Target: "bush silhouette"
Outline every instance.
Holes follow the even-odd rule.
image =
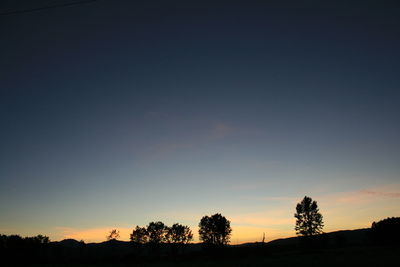
[[[117,229],[112,229],[114,230],[111,230],[109,234],[106,237],[108,241],[113,240],[115,240],[119,238],[120,237],[119,232]]]

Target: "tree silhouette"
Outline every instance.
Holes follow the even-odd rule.
[[[207,244],[220,245],[224,245],[229,243],[230,237],[232,230],[230,226],[230,221],[220,214],[218,213],[211,216],[204,216],[201,220],[199,224],[199,232],[200,240]]]
[[[37,235],[37,236],[30,237],[26,237],[22,239],[26,242],[24,243],[36,245],[42,244],[46,244],[50,243],[50,241],[49,237],[41,235]]]
[[[1,266],[24,266],[29,264],[27,263],[35,263],[43,261],[46,259],[50,242],[49,237],[41,235],[34,236],[30,237],[22,237],[18,235],[9,235],[9,236],[0,234],[0,258]]]
[[[40,235],[38,235],[35,237],[34,237],[36,241],[37,242],[41,244],[46,244],[50,243],[50,240],[48,236],[44,236],[39,234]]]
[[[161,221],[157,221],[159,222],[150,222],[148,226],[147,227],[147,231],[149,238],[149,242],[155,244],[161,243],[165,241],[166,227]]]
[[[137,227],[135,228],[130,236],[130,240],[135,243],[142,244],[147,243],[149,239],[149,235],[147,229],[144,227],[135,226]]]
[[[192,232],[188,226],[185,226],[178,223],[176,223],[171,226],[173,227],[167,227],[166,230],[166,241],[169,243],[181,244],[185,244],[189,242],[193,239],[193,235]]]
[[[297,235],[310,236],[322,233],[323,223],[323,217],[319,211],[318,206],[316,201],[314,201],[309,197],[305,196],[301,202],[297,204],[296,209],[296,213],[293,215],[296,219],[296,224],[295,229]]]
[[[112,229],[108,235],[106,237],[108,241],[113,240],[115,240],[119,238],[120,237],[119,232],[117,229]]]

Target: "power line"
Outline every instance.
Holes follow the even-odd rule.
[[[70,6],[79,5],[97,1],[98,0],[80,0],[82,1],[77,1],[65,3],[63,3],[51,5],[40,7],[28,9],[19,10],[11,11],[0,13],[0,16],[6,15],[10,15],[17,14],[27,13],[44,10],[49,9],[65,7]]]

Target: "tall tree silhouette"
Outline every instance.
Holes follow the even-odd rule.
[[[296,212],[294,216],[296,220],[295,230],[297,235],[310,236],[322,233],[323,223],[323,217],[319,211],[318,206],[316,201],[314,201],[309,197],[305,196],[301,202],[297,204],[296,208]]]
[[[211,216],[203,216],[199,224],[199,232],[200,240],[207,244],[220,245],[224,245],[229,243],[232,230],[230,226],[230,221],[220,214],[218,213]]]

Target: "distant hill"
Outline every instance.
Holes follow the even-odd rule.
[[[347,246],[364,245],[369,242],[369,238],[368,233],[370,229],[366,228],[365,229],[347,230],[343,230],[326,233],[322,234],[318,236],[314,236],[313,238],[323,240],[326,245],[337,246]],[[273,240],[264,244],[266,246],[278,247],[279,246],[295,246],[300,244],[302,237],[291,237],[287,238],[284,238]],[[262,244],[261,242],[255,242],[253,243],[248,243],[233,245],[239,247],[252,246],[258,246]]]
[[[365,229],[347,230],[343,230],[326,233],[314,237],[316,238],[325,239],[328,244],[333,245],[363,245],[369,242],[368,232],[371,229],[367,228]],[[112,240],[98,243],[88,243],[85,245],[89,248],[97,249],[106,249],[110,248],[126,250],[132,248],[132,243],[128,241]],[[264,245],[269,246],[291,246],[299,244],[302,237],[290,237],[288,238],[284,238],[273,240],[264,244]],[[56,244],[63,247],[68,247],[72,248],[81,246],[83,244],[77,240],[71,239],[67,239],[57,242],[52,242],[52,244]],[[201,250],[201,243],[191,243],[185,245],[188,251],[196,251]],[[231,247],[242,247],[259,245],[264,243],[258,242],[252,243],[242,243],[244,244],[231,245]]]
[[[288,256],[295,254],[302,257],[310,257],[306,255],[316,255],[322,259],[326,256],[335,259],[337,252],[345,253],[344,259],[358,254],[357,259],[362,259],[363,255],[377,251],[386,257],[384,249],[371,242],[369,233],[370,229],[337,231],[318,235],[311,238],[295,237],[274,240],[267,243],[258,242],[235,245],[230,245],[224,248],[205,247],[200,243],[193,243],[184,245],[164,244],[155,245],[151,244],[138,245],[127,241],[112,240],[98,243],[86,243],[72,239],[67,239],[36,248],[30,249],[25,247],[11,248],[3,251],[3,256],[11,263],[15,263],[16,259],[20,262],[76,263],[136,263],[182,259],[197,261],[203,261],[219,259],[229,259],[235,261],[244,259],[251,261],[258,257],[273,262],[275,258],[286,260]],[[388,252],[388,258],[394,258],[399,254],[396,252]]]
[[[81,246],[83,243],[78,241],[74,239],[64,239],[64,240],[57,242],[51,242],[51,244],[52,244],[64,247],[68,247],[73,248]]]
[[[369,229],[357,229],[355,230],[344,230],[326,233],[320,235],[319,238],[324,239],[331,245],[362,245],[368,243],[368,233]],[[290,237],[292,238],[280,239],[274,240],[268,243],[268,245],[275,246],[293,245],[298,243],[302,237]]]
[[[112,260],[123,261],[129,258],[136,257],[140,257],[151,258],[155,255],[166,256],[171,253],[172,244],[160,244],[155,251],[153,244],[148,244],[137,246],[127,241],[112,240],[99,243],[90,243],[86,244],[73,239],[67,239],[57,242],[52,242],[50,249],[50,258],[66,260],[84,258],[90,261],[107,261]],[[233,249],[234,255],[240,253],[251,253],[270,249],[273,251],[300,250],[307,247],[322,248],[354,247],[359,246],[364,246],[370,244],[369,235],[369,229],[359,229],[355,230],[346,230],[327,233],[315,236],[311,238],[311,243],[303,243],[310,240],[302,237],[293,237],[274,240],[267,243],[256,242],[228,246],[227,249]],[[200,253],[204,252],[202,243],[192,243],[184,245],[177,250],[181,255],[185,254]]]

